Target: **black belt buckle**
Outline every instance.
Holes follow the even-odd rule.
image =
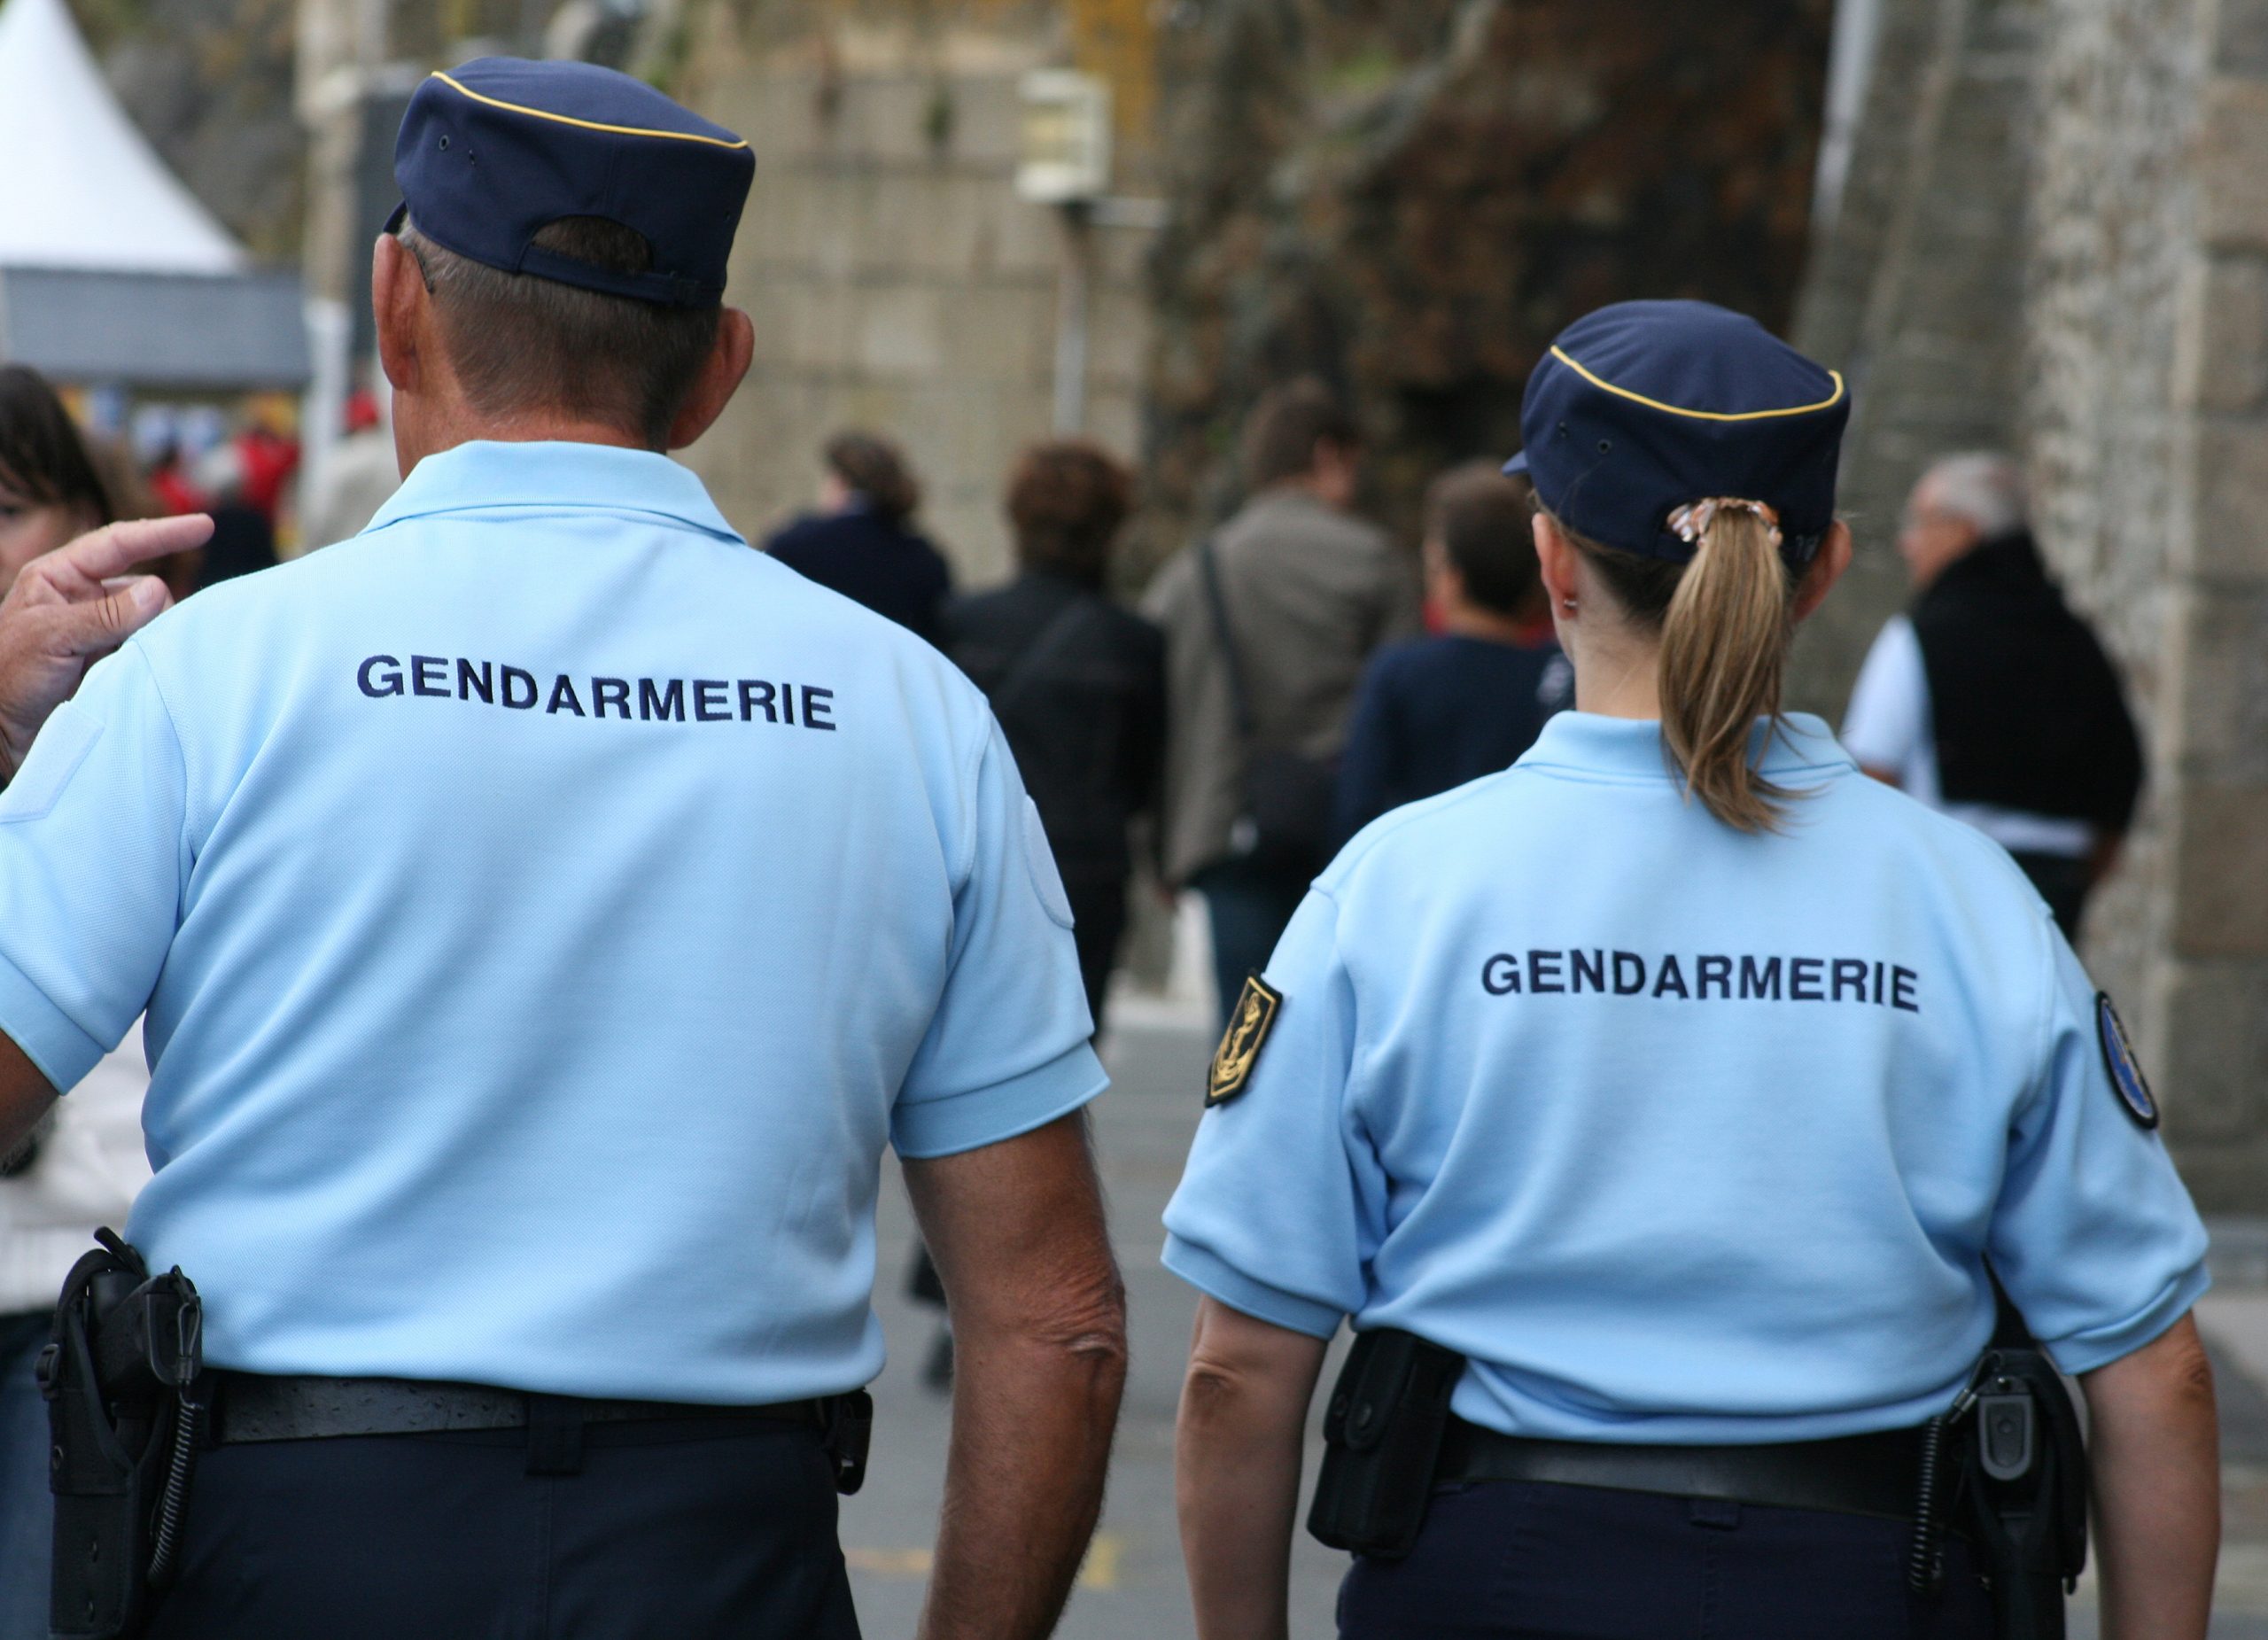
[[[834,1465],[836,1491],[844,1496],[858,1493],[866,1477],[874,1420],[874,1404],[871,1395],[862,1388],[832,1397],[819,1403],[823,1447]]]

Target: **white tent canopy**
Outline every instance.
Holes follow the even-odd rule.
[[[0,0],[0,267],[206,275],[233,273],[247,266],[246,253],[189,190],[167,170],[113,97],[61,0]]]

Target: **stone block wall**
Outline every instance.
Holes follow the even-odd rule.
[[[2160,653],[2157,771],[2164,785],[2160,931],[2148,957],[2148,1056],[2173,1094],[2169,1122],[2194,1186],[2207,1201],[2257,1211],[2268,1207],[2268,4],[2260,0],[2095,0],[2108,16],[2091,34],[2119,64],[2137,155],[2125,168],[2135,198],[2171,199],[2145,235],[2120,239],[2110,258],[2127,302],[2148,302],[2170,360],[2161,445],[2170,475],[2161,509],[2140,512],[2156,495],[2117,494],[2126,473],[2108,473],[2109,528],[2096,579],[2146,617]],[[2138,585],[2153,556],[2162,563],[2155,609]]]
[[[2124,863],[2089,908],[2085,958],[2097,980],[2118,998],[2166,1109],[2166,1132],[2194,1193],[2210,1209],[2268,1210],[2268,0],[1890,0],[1842,214],[1814,255],[1801,339],[1850,368],[1859,395],[1843,493],[1860,536],[1862,566],[1810,637],[1800,688],[1837,704],[1875,626],[1904,596],[1888,548],[1898,502],[1930,454],[1985,441],[2013,446],[2027,459],[2042,546],[2073,604],[2094,621],[2124,672],[2149,754],[2149,789]]]
[[[2046,14],[2037,72],[2035,139],[2024,167],[2031,207],[2023,246],[2030,273],[2023,319],[2030,363],[2023,419],[2041,543],[2073,603],[2093,620],[2124,674],[2148,758],[2148,785],[2124,862],[2090,906],[2085,956],[2097,981],[2115,996],[2168,1096],[2170,1136],[2186,1146],[2199,1141],[2210,1088],[2165,1057],[2176,1030],[2163,978],[2182,897],[2173,854],[2186,804],[2176,719],[2186,684],[2171,642],[2179,540],[2193,529],[2194,494],[2184,475],[2192,436],[2179,385],[2182,291],[2191,276],[2197,203],[2194,162],[2201,83],[2196,0],[2055,0]]]
[[[1060,60],[1061,43],[1047,10],[973,6],[970,17],[942,31],[914,27],[922,8],[777,8],[754,18],[722,5],[693,15],[697,35],[672,89],[695,107],[750,137],[759,161],[732,268],[728,299],[752,315],[757,352],[750,378],[722,422],[687,456],[738,528],[756,538],[811,503],[819,477],[818,447],[831,431],[857,425],[901,440],[926,483],[923,519],[967,586],[1004,579],[1010,548],[999,507],[1004,478],[1021,446],[1050,433],[1063,229],[1054,210],[1019,200],[1013,185],[1020,129],[1019,77],[1026,68]],[[1130,461],[1140,450],[1139,402],[1149,330],[1140,280],[1149,235],[1122,228],[1094,228],[1086,431]]]

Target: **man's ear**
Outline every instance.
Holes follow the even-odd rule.
[[[702,372],[671,425],[665,448],[681,449],[695,442],[713,424],[732,398],[751,365],[753,348],[753,325],[743,310],[726,307],[720,314],[716,338]]]
[[[1839,518],[1832,525],[1820,549],[1803,576],[1793,605],[1793,617],[1799,622],[1819,609],[1831,589],[1849,566],[1853,557],[1853,540],[1847,525]]]
[[[373,313],[381,366],[389,383],[399,393],[416,393],[421,386],[423,364],[419,347],[429,299],[421,268],[406,246],[392,232],[379,235],[374,245],[371,284]]]

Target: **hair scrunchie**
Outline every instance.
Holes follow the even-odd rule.
[[[1713,524],[1720,512],[1739,511],[1751,514],[1766,525],[1770,544],[1776,552],[1782,545],[1783,538],[1778,511],[1763,501],[1722,496],[1686,504],[1672,511],[1668,520],[1669,528],[1685,542],[1705,544]]]

